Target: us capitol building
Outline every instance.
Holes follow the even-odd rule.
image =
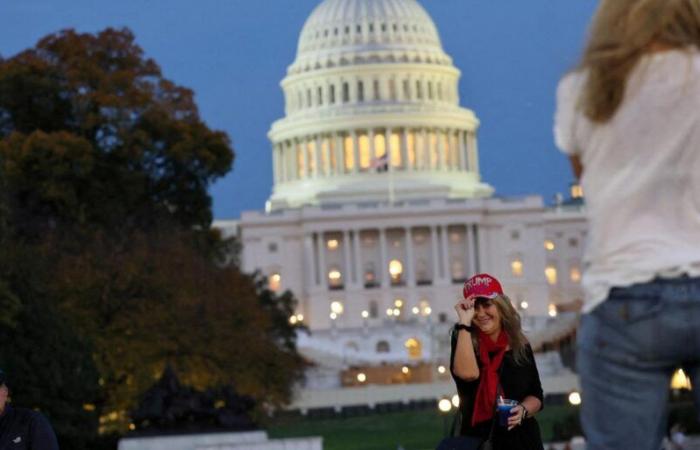
[[[289,321],[306,325],[312,333],[299,333],[299,350],[318,364],[308,380],[309,388],[436,381],[445,377],[447,330],[454,322],[454,305],[461,296],[462,282],[473,273],[488,272],[499,278],[524,319],[529,334],[545,334],[581,296],[582,251],[587,236],[580,191],[574,185],[571,198],[550,207],[537,194],[520,198],[499,198],[479,174],[478,118],[474,111],[461,106],[458,83],[460,72],[442,46],[435,24],[416,0],[324,0],[311,14],[300,33],[297,55],[281,84],[285,100],[285,116],[273,123],[268,135],[272,145],[274,188],[264,211],[244,212],[238,222],[219,221],[213,225],[240,237],[243,269],[265,273],[273,291],[291,290],[299,300],[298,309]]]

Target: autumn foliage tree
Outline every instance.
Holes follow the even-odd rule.
[[[233,383],[241,393],[254,396],[261,405],[274,406],[289,402],[293,383],[301,378],[304,364],[296,351],[294,331],[287,322],[296,302],[290,293],[278,296],[268,290],[260,277],[243,274],[236,266],[223,262],[232,245],[211,230],[212,212],[208,186],[231,169],[235,157],[226,133],[210,129],[200,118],[190,90],[165,79],[155,61],[145,57],[129,30],[108,29],[96,34],[83,34],[68,30],[45,37],[34,47],[0,62],[0,244],[4,247],[0,260],[0,334],[22,340],[15,319],[22,315],[25,325],[43,327],[43,332],[67,336],[52,352],[88,353],[81,377],[99,390],[74,401],[73,408],[95,410],[121,427],[129,422],[123,414],[157,378],[167,364],[174,368],[182,381],[203,388]],[[27,365],[28,355],[11,354],[25,343],[1,346],[0,364],[14,364],[5,370],[36,371],[52,357],[43,350]],[[35,264],[39,269],[31,290],[24,289],[18,266],[31,271]],[[24,397],[56,417],[69,405],[42,404],[41,398]],[[74,374],[69,366],[58,368],[67,372],[34,389],[52,389]],[[56,322],[70,324],[61,328]]]

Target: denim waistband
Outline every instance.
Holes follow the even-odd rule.
[[[664,278],[658,277],[648,282],[634,284],[626,287],[615,287],[611,289],[607,301],[623,301],[633,299],[637,300],[648,299],[660,299],[665,301],[682,302],[700,302],[700,277],[691,277],[687,275],[683,275],[673,278]]]

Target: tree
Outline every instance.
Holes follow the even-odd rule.
[[[253,396],[262,407],[273,407],[290,401],[292,385],[302,377],[304,362],[296,351],[294,331],[288,321],[296,300],[288,293],[278,297],[266,289],[260,277],[244,274],[234,264],[236,243],[224,241],[210,229],[212,214],[208,189],[212,182],[229,171],[235,157],[227,135],[211,129],[200,119],[191,91],[164,78],[155,61],[145,58],[130,31],[109,29],[94,35],[67,30],[43,38],[35,47],[0,62],[0,169],[3,185],[0,230],[17,261],[33,275],[31,289],[21,283],[10,256],[0,258],[0,303],[20,305],[10,314],[0,317],[6,337],[18,340],[18,348],[44,347],[55,351],[41,360],[47,364],[56,358],[82,370],[86,391],[61,404],[77,417],[86,412],[82,404],[95,405],[94,414],[102,414],[103,424],[124,431],[128,412],[168,365],[183,382],[199,390],[216,389],[233,383],[241,394]],[[21,358],[0,352],[10,371],[25,373],[37,365],[24,365]],[[50,377],[32,378],[37,393],[53,389]],[[25,396],[42,409],[53,410],[53,399]],[[99,375],[99,395],[93,395],[91,369]],[[62,336],[52,348],[48,336]],[[87,429],[95,422],[84,420]],[[14,317],[26,322],[20,327]]]
[[[108,29],[95,35],[66,30],[43,38],[36,46],[0,63],[0,138],[4,141],[2,155],[8,168],[8,186],[15,187],[13,181],[35,175],[36,166],[45,168],[39,180],[45,189],[34,190],[19,185],[19,191],[10,193],[11,198],[25,206],[23,228],[39,233],[58,222],[73,224],[75,220],[115,230],[163,226],[163,222],[173,222],[180,226],[207,229],[211,221],[211,200],[206,190],[212,182],[229,171],[233,161],[233,153],[226,133],[211,130],[201,121],[191,91],[164,78],[155,61],[145,58],[128,30]],[[57,210],[51,194],[65,195],[70,207],[80,209]],[[58,160],[67,171],[53,172],[51,163]]]

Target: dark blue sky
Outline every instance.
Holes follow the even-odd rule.
[[[166,77],[193,89],[203,118],[211,127],[227,131],[237,152],[233,171],[212,188],[215,218],[237,218],[242,210],[262,209],[271,189],[271,153],[266,134],[272,121],[283,116],[283,99],[279,84],[295,54],[298,35],[306,18],[319,0],[0,0],[0,55],[7,57],[35,44],[41,36],[71,27],[83,32],[95,32],[108,26],[129,28],[135,33],[138,44],[160,64]],[[462,73],[460,84],[462,105],[474,110],[482,122],[479,134],[482,176],[501,195],[542,194],[548,202],[555,193],[566,191],[572,178],[566,159],[555,150],[551,133],[555,87],[560,76],[574,65],[582,47],[586,28],[598,0],[421,0],[438,27],[444,46]]]

